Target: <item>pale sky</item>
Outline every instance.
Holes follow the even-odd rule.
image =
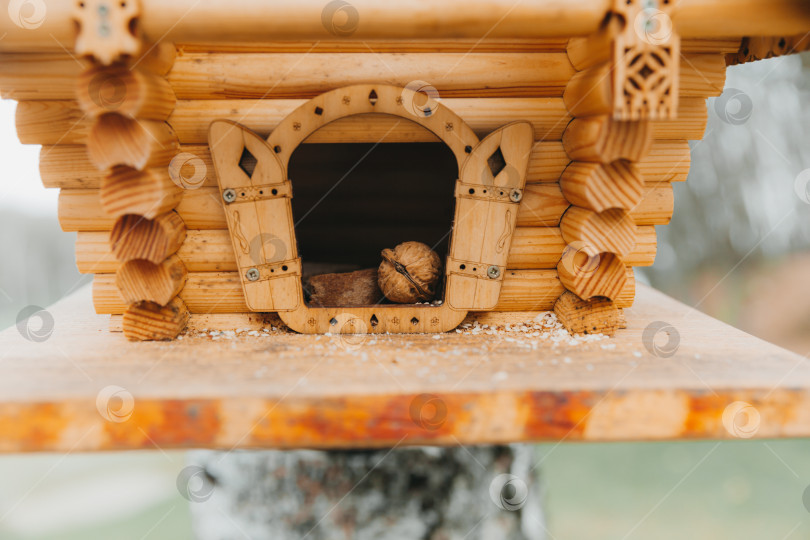
[[[0,211],[11,209],[30,214],[41,216],[45,215],[55,217],[57,213],[57,205],[58,189],[44,189],[39,176],[38,161],[40,147],[36,145],[21,145],[18,139],[15,127],[15,117],[16,101],[0,100],[0,161],[2,168],[0,175]]]

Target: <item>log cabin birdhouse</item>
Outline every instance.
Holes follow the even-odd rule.
[[[620,310],[634,303],[634,267],[652,265],[656,252],[656,226],[668,224],[673,210],[673,183],[687,179],[690,141],[702,138],[707,118],[706,98],[722,93],[727,65],[808,49],[810,7],[803,1],[623,0],[542,0],[514,5],[488,0],[379,4],[369,0],[176,2],[91,0],[10,2],[0,29],[0,91],[17,102],[17,130],[22,143],[42,145],[40,172],[45,186],[60,189],[59,220],[64,231],[77,231],[76,257],[80,271],[94,274],[93,297],[97,313],[123,316],[123,329],[129,339],[171,339],[181,332],[190,317],[210,314],[275,313],[296,332],[443,332],[455,328],[469,312],[551,310],[572,330],[611,333],[621,322]],[[437,281],[428,295],[406,261],[385,259],[419,301],[401,304],[382,297],[366,303],[333,305],[315,300],[307,282],[312,275],[375,268],[402,242],[419,242],[435,255]]]

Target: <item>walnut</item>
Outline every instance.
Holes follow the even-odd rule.
[[[441,261],[437,253],[424,243],[411,241],[399,244],[393,250],[385,248],[382,252],[383,261],[378,270],[379,286],[383,293],[390,301],[400,303],[415,303],[421,301],[429,301],[434,298],[441,273]]]

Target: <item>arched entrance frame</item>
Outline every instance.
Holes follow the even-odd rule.
[[[480,141],[471,128],[454,112],[433,99],[419,105],[417,90],[386,85],[355,85],[334,90],[311,99],[284,118],[266,140],[231,120],[215,120],[209,128],[209,141],[246,302],[251,311],[275,311],[290,328],[303,333],[384,333],[445,332],[457,326],[470,310],[493,310],[498,300],[523,189],[534,130],[528,122],[513,122],[494,131]],[[446,286],[444,303],[439,306],[390,304],[354,307],[309,307],[304,301],[301,280],[301,262],[297,249],[291,205],[292,187],[287,174],[289,160],[296,147],[319,128],[344,117],[371,113],[391,115],[422,125],[447,145],[457,159],[459,173],[455,189],[456,205],[449,253],[445,262]],[[257,163],[251,174],[240,166],[245,151],[253,155]]]

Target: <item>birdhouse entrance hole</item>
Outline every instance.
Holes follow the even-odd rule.
[[[387,85],[359,85],[333,90],[310,100],[285,117],[265,140],[233,121],[217,120],[210,125],[209,141],[247,306],[253,311],[275,311],[290,328],[303,333],[414,332],[441,332],[454,328],[470,310],[492,310],[498,302],[533,140],[533,127],[527,122],[515,122],[497,129],[481,140],[459,116],[438,102],[415,106],[416,91]],[[445,252],[445,301],[439,306],[408,304],[344,307],[314,307],[306,305],[302,283],[302,256],[313,262],[379,263],[379,250],[404,240],[420,240]],[[392,131],[402,122],[414,122],[435,135],[442,143],[385,144],[367,145],[339,144],[298,146],[320,128],[345,117],[363,115],[358,120],[379,114],[398,117]],[[298,148],[301,162],[291,159]],[[289,167],[300,168],[301,179]]]
[[[299,255],[302,259],[303,277],[330,272],[346,272],[379,266],[382,250],[406,241],[419,241],[431,247],[444,261],[448,252],[455,205],[454,192],[458,169],[455,157],[445,143],[434,143],[330,144],[302,144],[294,152],[290,160],[288,174],[293,185],[292,212]],[[437,300],[444,297],[442,288],[437,291]],[[305,299],[309,300],[305,285]]]

